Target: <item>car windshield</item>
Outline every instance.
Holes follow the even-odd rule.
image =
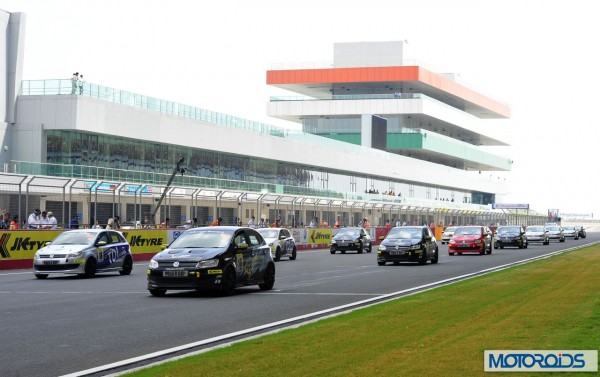
[[[445,232],[448,233],[452,233],[456,231],[457,227],[449,227],[445,229]]]
[[[527,231],[532,232],[544,232],[544,227],[540,226],[529,226],[528,228],[527,226]]]
[[[258,232],[265,238],[277,238],[279,234],[279,230],[273,229],[268,229],[264,228],[266,229],[259,229]]]
[[[230,244],[232,237],[232,231],[214,230],[207,230],[205,231],[196,231],[190,232],[188,231],[181,234],[168,248],[221,248],[226,247]]]
[[[457,228],[457,229],[454,234],[455,235],[481,235],[481,229],[477,227],[478,228],[470,228],[464,227],[466,228]]]
[[[574,227],[568,226],[566,227],[564,227],[563,230],[567,230],[574,231],[575,229]]]
[[[56,239],[51,242],[52,245],[92,245],[98,233],[94,232],[65,232],[57,236]]]
[[[519,233],[521,229],[520,227],[516,226],[512,227],[500,227],[498,230],[498,234],[515,233]]]
[[[560,231],[560,228],[556,226],[550,226],[546,228],[550,231]]]
[[[358,237],[359,235],[359,230],[357,229],[345,228],[347,229],[342,229],[335,235],[338,236],[345,236]]]
[[[422,228],[392,228],[386,238],[391,239],[410,239],[421,238],[422,234]]]

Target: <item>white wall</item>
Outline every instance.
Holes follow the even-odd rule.
[[[58,95],[54,96],[21,96],[18,100],[18,120],[15,130],[18,146],[14,160],[43,162],[41,152],[42,129],[76,130],[196,148],[284,161],[318,167],[356,172],[382,177],[427,183],[433,185],[486,192],[507,193],[506,185],[479,177],[465,171],[379,151],[373,151],[349,144],[339,148],[328,147],[331,141],[323,138],[323,145],[308,143],[290,133],[288,139],[212,124],[177,116],[163,114],[155,111],[144,110],[77,95]]]

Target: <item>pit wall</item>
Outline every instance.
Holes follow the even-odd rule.
[[[28,269],[33,267],[33,259],[35,252],[44,246],[46,242],[52,241],[56,236],[66,230],[8,230],[0,232],[0,270],[19,269]],[[132,229],[121,231],[131,246],[134,261],[146,261],[151,259],[155,254],[161,250],[161,245],[169,244],[182,233],[185,229]],[[328,248],[332,238],[339,229],[329,228],[292,228],[291,231],[295,240],[298,251],[314,249]],[[379,237],[387,235],[389,228],[368,228],[368,232],[374,245],[380,244]],[[440,239],[442,230],[441,226],[436,232],[436,238]]]

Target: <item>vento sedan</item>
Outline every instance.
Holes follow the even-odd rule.
[[[347,228],[342,228],[333,236],[330,247],[330,253],[334,254],[339,250],[343,255],[347,251],[353,250],[362,253],[366,250],[369,254],[372,250],[371,238],[364,228],[360,227],[349,227]]]
[[[579,238],[579,233],[575,226],[564,226],[563,229],[563,233],[565,237],[569,237],[575,239],[573,240],[578,240]]]
[[[381,237],[382,241],[378,248],[377,255],[377,261],[378,265],[382,266],[389,262],[396,264],[403,262],[417,262],[420,264],[426,264],[429,259],[433,265],[437,263],[439,255],[437,242],[430,229],[425,226],[404,226],[392,228],[385,237]]]
[[[34,274],[39,279],[45,279],[50,274],[77,274],[89,278],[94,277],[96,273],[113,272],[119,272],[122,276],[131,274],[133,263],[129,244],[121,233],[113,230],[94,229],[64,231],[52,241],[35,253],[33,263]]]
[[[491,232],[488,232],[484,226],[462,226],[457,229],[449,242],[448,251],[449,255],[467,253],[492,254],[492,249]]]
[[[290,260],[295,260],[297,256],[297,251],[295,241],[289,230],[285,228],[259,228],[257,230],[263,237],[271,249],[272,256],[275,261],[279,261],[282,257],[289,257]]]
[[[271,250],[261,235],[254,229],[243,227],[233,227],[218,226],[214,227],[194,228],[185,231],[164,250],[153,257],[149,264],[147,273],[148,289],[152,296],[164,296],[167,290],[218,290],[225,295],[230,295],[238,286],[258,285],[261,290],[272,290],[275,280],[275,265],[271,255]]]
[[[545,227],[541,225],[531,225],[526,228],[526,233],[527,239],[529,243],[541,243],[544,245],[548,245],[550,241],[549,238],[549,234]]]

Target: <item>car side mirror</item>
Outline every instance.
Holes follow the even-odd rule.
[[[51,241],[46,241],[44,245],[47,246],[49,246],[51,243]]]
[[[432,239],[432,237],[428,235],[423,238],[427,241],[431,241]]]
[[[164,244],[160,246],[160,249],[161,251],[167,249],[168,245]]]
[[[239,249],[247,249],[248,247],[249,246],[245,243],[239,243],[241,244],[236,244],[236,247]]]
[[[385,239],[385,236],[381,236],[380,235],[379,240],[381,240],[381,241]]]
[[[278,238],[281,240],[283,240],[287,238],[285,235],[283,235]]]
[[[96,244],[96,246],[103,246],[107,245],[107,242],[105,241],[98,241]]]

